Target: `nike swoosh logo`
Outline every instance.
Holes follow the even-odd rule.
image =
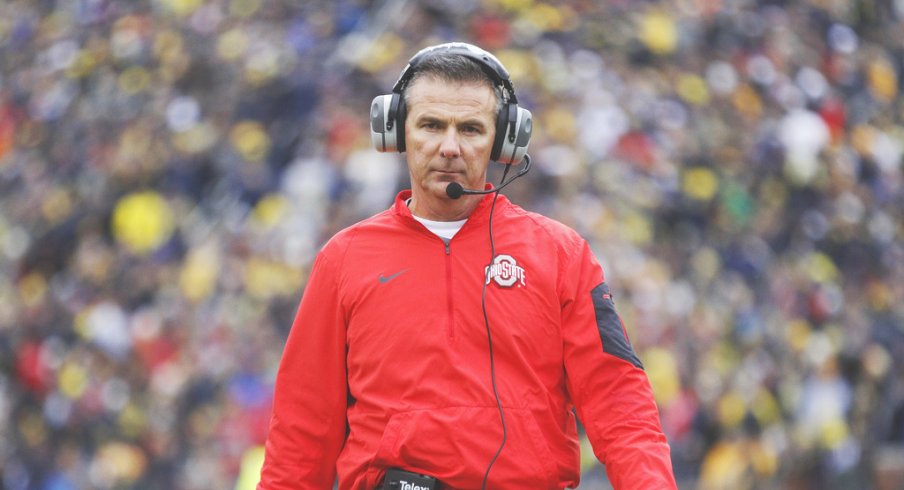
[[[384,276],[381,274],[379,275],[378,280],[381,283],[387,283],[395,278],[401,274],[407,271],[407,269],[403,269],[393,274],[388,276]]]

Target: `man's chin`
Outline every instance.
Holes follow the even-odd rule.
[[[431,193],[437,197],[442,198],[448,198],[447,189],[449,185],[455,183],[454,179],[447,181],[442,181],[434,183],[431,187]]]

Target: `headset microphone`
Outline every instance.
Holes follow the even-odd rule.
[[[498,187],[487,190],[480,190],[466,189],[460,184],[456,182],[449,183],[446,189],[446,195],[452,199],[458,199],[464,195],[482,195],[494,193],[497,193],[512,182],[525,174],[530,170],[531,164],[531,159],[529,155],[525,153],[524,158],[524,167],[516,174],[509,179],[502,182]]]
[[[467,192],[465,190],[458,182],[452,182],[447,186],[446,190],[446,194],[452,199],[458,199]],[[495,191],[495,189],[490,191],[490,192]],[[475,192],[474,190],[470,192]]]

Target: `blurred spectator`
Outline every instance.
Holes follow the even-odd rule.
[[[637,349],[654,384],[682,488],[901,488],[904,445],[904,117],[899,96],[904,83],[904,9],[899,2],[741,1],[608,2],[507,0],[427,1],[154,0],[147,2],[9,0],[0,4],[0,429],[0,482],[8,489],[145,488],[249,488],[255,481],[275,370],[314,253],[333,232],[386,206],[403,181],[401,162],[370,151],[366,117],[370,99],[391,85],[413,47],[462,38],[495,51],[512,72],[520,97],[541,128],[531,150],[538,168],[523,183],[506,189],[515,201],[574,225],[597,248]],[[585,487],[604,486],[604,477],[588,458]]]

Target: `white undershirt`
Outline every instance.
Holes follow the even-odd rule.
[[[438,221],[430,220],[417,216],[412,213],[412,217],[425,226],[429,231],[446,240],[451,240],[454,235],[460,230],[467,220],[466,219],[455,221]]]

